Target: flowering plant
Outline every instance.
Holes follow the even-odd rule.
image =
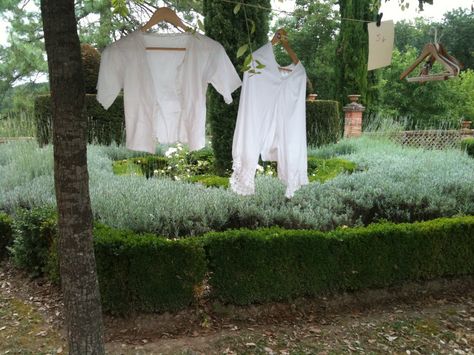
[[[212,168],[212,155],[200,153],[203,156],[199,156],[199,153],[193,153],[179,143],[174,147],[169,147],[164,154],[167,159],[167,165],[161,169],[155,169],[153,173],[154,176],[168,176],[176,180],[189,179],[191,176],[209,173]]]

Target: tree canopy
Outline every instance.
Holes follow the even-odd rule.
[[[0,47],[0,110],[23,109],[30,109],[32,100],[27,100],[43,90],[47,90],[47,84],[35,85],[36,80],[43,81],[47,71],[43,40],[43,35],[39,13],[39,0],[5,0],[0,3],[0,16],[9,22],[8,44]],[[284,26],[288,31],[290,42],[305,66],[311,83],[310,89],[317,93],[320,98],[335,99],[342,99],[346,93],[341,93],[341,85],[337,89],[336,67],[335,63],[343,58],[336,56],[337,35],[341,33],[340,11],[335,5],[342,0],[326,0],[322,1],[296,0],[296,7],[293,15],[278,19],[274,29]],[[81,42],[90,43],[100,49],[136,28],[148,18],[157,6],[170,6],[180,11],[186,21],[191,21],[198,16],[202,16],[203,8],[203,0],[170,0],[154,2],[115,0],[80,0],[75,3],[75,10]],[[425,43],[434,40],[433,28],[438,28],[438,37],[451,54],[463,62],[466,69],[474,67],[474,46],[470,34],[474,32],[474,18],[468,10],[461,9],[448,12],[441,22],[431,22],[418,19],[414,22],[401,22],[397,24],[396,46],[400,54],[400,60],[414,48],[420,50]],[[389,79],[383,70],[367,73],[367,90],[373,97],[373,107],[380,108],[384,100],[375,98],[377,91],[389,89],[388,80],[393,80],[393,89],[398,85],[396,74]],[[377,11],[373,6],[385,0],[366,0],[365,15],[369,21]],[[278,61],[284,65],[287,55],[275,49]],[[363,67],[359,58],[366,56],[362,52],[352,57]],[[346,72],[349,76],[354,74],[354,69],[349,67]],[[343,30],[354,36],[356,32],[349,29]],[[360,3],[353,0],[345,0],[344,2],[357,3],[360,9]],[[420,1],[421,5],[433,1]],[[398,2],[404,6],[408,1]],[[359,17],[363,14],[352,14]],[[357,43],[357,35],[353,38]]]
[[[318,94],[320,98],[324,98],[331,99],[335,97],[335,88],[334,81],[326,79],[334,76],[334,54],[336,45],[335,40],[339,25],[339,13],[335,7],[337,0],[330,0],[325,2],[306,0],[297,0],[294,15],[278,19],[272,29],[274,33],[279,28],[283,27],[287,29],[289,41],[293,49],[297,53],[305,68],[310,82],[309,91]],[[278,62],[284,65],[290,64],[290,59],[285,51],[279,45],[275,49],[275,54]]]
[[[43,81],[47,71],[43,32],[40,11],[40,0],[5,0],[0,3],[0,17],[9,22],[8,37],[8,44],[0,46],[0,110],[25,108],[20,102],[12,104],[11,98],[16,96],[13,87],[23,84]],[[88,43],[99,49],[105,48],[108,44],[135,29],[147,19],[159,5],[171,6],[184,14],[186,20],[192,20],[197,14],[202,12],[202,1],[192,0],[169,0],[157,2],[137,1],[130,1],[110,0],[80,0],[75,2],[75,10],[78,27],[79,38],[82,43]],[[35,91],[47,88],[43,85],[38,87],[30,85],[25,88],[35,87]],[[25,90],[21,90],[23,98]],[[10,99],[6,104],[6,98]]]

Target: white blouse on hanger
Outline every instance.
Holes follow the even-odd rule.
[[[228,104],[232,102],[231,93],[241,85],[241,81],[225,51],[221,44],[201,34],[182,33],[176,34],[155,34],[136,31],[110,45],[102,52],[97,89],[97,99],[105,109],[110,107],[119,93],[123,88],[126,132],[126,145],[129,149],[154,153],[156,143],[169,143],[180,142],[189,144],[190,150],[202,149],[205,145],[206,93],[208,83],[212,84]],[[146,50],[146,47],[184,47],[186,51],[162,50]]]
[[[266,67],[258,70],[260,74],[250,74],[245,71],[241,94],[237,121],[233,142],[233,173],[230,180],[233,191],[245,195],[253,194],[255,190],[254,183],[255,174],[260,154],[263,161],[277,161],[278,176],[286,185],[286,195],[289,199],[299,187],[308,183],[307,170],[306,113],[306,72],[301,62],[286,67],[286,71],[281,70],[274,56],[272,44],[268,43],[253,53],[254,62],[258,60]]]

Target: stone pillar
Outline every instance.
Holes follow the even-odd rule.
[[[461,122],[461,129],[460,127],[461,135],[461,139],[467,138],[474,137],[474,129],[470,129],[471,125],[472,122],[466,119],[463,119]]]
[[[365,110],[364,106],[357,102],[360,96],[361,95],[348,95],[349,99],[351,102],[347,105],[342,108],[345,113],[345,117],[344,136],[346,138],[355,137],[359,137],[362,132],[362,115]]]

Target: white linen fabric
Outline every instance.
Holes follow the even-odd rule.
[[[201,34],[184,33],[172,34],[155,34],[136,31],[110,45],[102,53],[97,89],[97,99],[105,109],[109,108],[123,88],[126,132],[126,145],[129,149],[154,153],[156,143],[170,143],[179,142],[188,144],[191,150],[202,149],[205,144],[206,94],[208,83],[212,84],[228,104],[232,102],[231,93],[241,85],[241,81],[235,69],[221,44]],[[184,47],[186,51],[162,50],[146,50],[146,47]]]
[[[258,61],[266,66],[257,74],[245,73],[243,81],[236,127],[233,140],[233,173],[230,180],[232,190],[243,195],[249,195],[255,193],[254,179],[259,157],[264,161],[277,161],[277,170],[278,176],[286,186],[286,197],[291,198],[296,190],[308,183],[307,171],[306,108],[305,100],[306,92],[306,72],[301,62],[286,67],[287,71],[281,70],[279,64],[275,61],[272,43],[268,43],[253,53],[254,62]]]

